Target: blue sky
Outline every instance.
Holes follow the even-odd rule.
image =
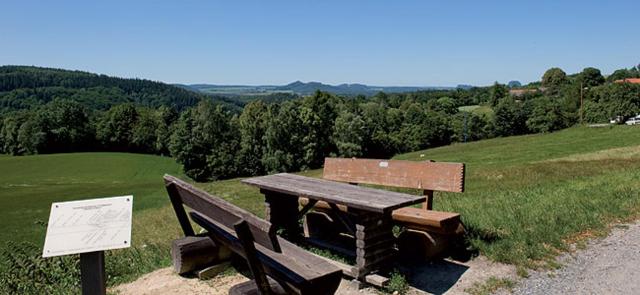
[[[597,67],[607,74],[616,69],[640,64],[640,1],[324,1],[31,1],[4,1],[0,6],[0,64],[20,64],[76,69],[124,77],[137,77],[176,83],[255,84],[283,84],[298,80],[331,83],[362,83],[377,85],[447,86],[461,84],[487,85],[497,81],[519,80],[525,82],[537,80],[548,67],[557,66],[572,74],[587,66]]]

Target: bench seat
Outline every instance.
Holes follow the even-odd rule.
[[[426,210],[420,208],[408,207],[393,210],[392,216],[393,220],[398,222],[408,228],[413,229],[431,231],[444,234],[453,234],[457,232],[461,224],[460,213]]]
[[[426,210],[419,208],[407,207],[397,209],[392,212],[392,219],[399,224],[411,229],[424,230],[444,234],[451,234],[458,233],[461,229],[461,219],[459,213],[439,211],[430,210]],[[331,210],[331,209],[328,203],[319,200],[314,206],[314,210],[323,211],[325,212]],[[299,202],[302,207],[308,204],[308,199],[304,198],[300,198]],[[347,207],[343,205],[338,205],[339,209],[344,212],[348,211]]]
[[[335,293],[340,283],[342,276],[342,270],[336,266],[319,257],[276,235],[276,228],[266,221],[243,209],[193,186],[173,176],[165,175],[164,180],[170,199],[179,222],[186,236],[195,236],[191,221],[201,226],[214,241],[229,248],[233,252],[245,258],[249,265],[261,265],[259,273],[267,275],[277,282],[288,294],[307,295],[327,295]],[[247,228],[238,233],[235,227],[243,225]],[[251,284],[239,286],[237,291],[243,289]],[[253,243],[253,247],[247,247],[245,243]],[[249,248],[253,253],[247,254]],[[185,207],[190,209],[188,214]],[[254,269],[250,269],[255,276]],[[249,260],[255,260],[254,264]]]

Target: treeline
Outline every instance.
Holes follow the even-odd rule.
[[[388,158],[396,154],[465,141],[470,141],[501,136],[553,131],[580,123],[582,97],[584,101],[582,121],[601,121],[614,116],[630,116],[640,111],[640,86],[628,83],[608,83],[598,69],[588,68],[580,73],[570,76],[554,67],[545,73],[539,85],[516,89],[497,83],[490,87],[391,94],[379,93],[371,97],[342,97],[320,91],[303,98],[271,104],[260,100],[249,102],[241,111],[206,99],[182,110],[171,106],[152,107],[126,103],[115,105],[105,110],[93,109],[74,99],[58,98],[37,107],[0,114],[0,152],[16,155],[81,151],[114,151],[148,153],[171,156],[182,164],[187,175],[198,181],[318,168],[326,156]],[[481,105],[484,113],[460,107]],[[637,67],[627,71],[634,74]]]
[[[63,98],[79,102],[90,109],[106,110],[115,105],[127,103],[156,108],[162,106],[168,106],[180,110],[195,105],[206,96],[179,87],[149,80],[120,78],[77,71],[25,66],[0,66],[0,112],[34,108],[45,104],[57,98]]]
[[[78,102],[64,99],[57,99],[42,106],[29,110],[23,110],[10,113],[0,116],[0,152],[7,154],[20,155],[87,151],[112,151],[146,153],[168,155],[168,141],[172,124],[178,117],[178,112],[173,108],[162,106],[156,109],[124,104],[114,106],[105,112],[93,111]]]

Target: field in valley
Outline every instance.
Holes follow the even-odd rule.
[[[462,194],[436,194],[434,210],[461,212],[467,228],[470,246],[494,260],[514,264],[524,268],[553,264],[552,258],[566,246],[566,241],[578,241],[583,237],[605,233],[608,224],[637,216],[640,209],[640,127],[617,126],[610,128],[573,128],[550,134],[510,137],[460,144],[400,155],[396,159],[463,162],[467,164],[466,192]],[[154,156],[111,153],[81,153],[17,157],[0,156],[0,187],[2,240],[27,240],[41,247],[51,202],[91,197],[134,194],[133,249],[113,252],[125,258],[113,259],[111,270],[126,266],[133,269],[126,272],[119,281],[125,281],[154,268],[168,265],[168,245],[179,233],[177,222],[170,207],[161,179],[165,173],[181,176],[179,167],[172,159]],[[196,185],[262,216],[262,198],[257,189],[240,184],[239,178]],[[302,173],[320,178],[322,170],[311,170]]]

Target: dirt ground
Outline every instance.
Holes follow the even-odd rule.
[[[587,246],[583,249],[562,255],[559,260],[563,267],[553,271],[532,272],[528,278],[523,280],[511,291],[515,294],[640,294],[640,221],[635,223],[619,225],[607,237],[590,241]]]
[[[492,262],[482,256],[465,263],[444,260],[431,263],[418,267],[407,267],[405,271],[410,275],[408,279],[413,287],[408,294],[465,294],[464,290],[470,287],[475,283],[481,283],[492,277],[498,277],[515,278],[515,268],[511,266]],[[230,287],[248,279],[239,274],[216,277],[207,281],[201,281],[196,278],[184,278],[174,273],[172,268],[164,268],[145,275],[134,282],[117,286],[109,291],[120,295],[149,294],[166,295],[173,294],[205,294],[226,295]],[[365,295],[381,293],[375,289],[369,288],[358,290],[349,280],[343,280],[336,294],[350,295],[354,294]]]

